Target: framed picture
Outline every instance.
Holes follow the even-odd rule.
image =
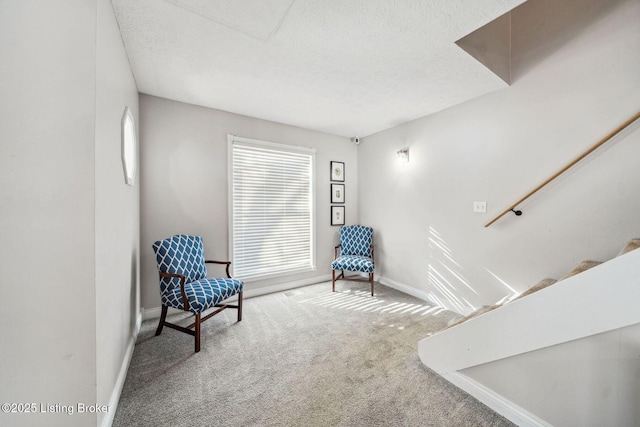
[[[332,183],[331,186],[331,203],[345,203],[345,185],[343,184],[336,184]]]
[[[345,206],[331,206],[331,225],[333,226],[337,226],[344,225],[345,223]]]
[[[345,167],[344,162],[331,161],[330,164],[330,180],[333,181],[344,182],[345,180],[344,175],[344,171]]]

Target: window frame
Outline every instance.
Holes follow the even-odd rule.
[[[234,264],[237,264],[234,256],[234,145],[246,147],[255,147],[259,149],[266,149],[278,152],[285,152],[310,155],[310,196],[311,200],[310,213],[310,244],[309,251],[310,265],[308,266],[296,269],[285,269],[276,272],[247,276],[237,276],[238,279],[248,282],[280,277],[303,273],[316,271],[316,212],[317,208],[316,203],[316,149],[312,148],[279,143],[236,136],[232,134],[227,134],[228,146],[228,221],[229,247],[229,258],[232,263],[232,269],[235,278]]]

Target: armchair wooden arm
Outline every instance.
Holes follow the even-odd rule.
[[[241,321],[242,317],[242,308],[243,292],[241,291],[238,295],[238,302],[236,306],[228,305],[230,304],[224,305],[215,305],[218,307],[234,307],[238,309],[238,321]],[[231,262],[229,261],[205,260],[205,264],[208,263],[213,263],[227,266],[226,267],[226,271],[227,277],[231,279],[232,277],[229,270]]]
[[[217,264],[226,265],[226,270],[227,278],[232,278],[232,277],[229,270],[231,263],[230,261],[225,261],[209,260],[205,260],[205,263],[213,263]]]
[[[337,259],[338,255],[338,249],[341,248],[341,244],[340,244],[334,247],[334,260]]]
[[[190,305],[184,288],[186,280],[186,276],[179,274],[163,272],[158,272],[161,278],[165,277],[170,278],[179,278],[180,280],[181,295],[183,303],[183,307],[184,311],[189,311]]]

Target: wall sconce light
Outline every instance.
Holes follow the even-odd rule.
[[[407,163],[409,162],[409,148],[405,148],[405,149],[398,150],[396,153],[396,155],[402,162]]]
[[[126,106],[121,120],[121,155],[126,184],[132,186],[134,185],[138,161],[138,154],[136,130],[134,118],[132,113],[128,106]]]

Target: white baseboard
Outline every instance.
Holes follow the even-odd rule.
[[[159,318],[161,314],[161,307],[156,307],[148,309],[147,309],[143,307],[142,310],[142,319],[143,321],[156,318]]]
[[[459,372],[454,372],[441,375],[450,382],[471,395],[481,402],[520,427],[552,427],[552,425],[543,420],[516,404],[501,395]]]
[[[249,298],[284,291],[291,289],[318,283],[329,281],[331,280],[331,275],[327,274],[328,275],[318,276],[311,278],[294,281],[268,286],[260,287],[252,289],[245,289],[243,293],[243,298]],[[148,309],[142,308],[142,321],[150,319],[159,318],[161,314],[161,306]],[[174,310],[170,308],[168,313],[179,313],[179,310]],[[232,297],[227,301],[233,302],[234,298]]]
[[[289,282],[268,286],[245,290],[243,295],[245,298],[249,298],[272,293],[280,292],[291,289],[324,282],[331,280],[331,274],[320,276],[318,276],[311,278]]]
[[[434,304],[429,297],[429,295],[425,292],[410,286],[393,280],[382,276],[378,276],[376,281],[384,285],[392,288],[402,292],[406,294],[411,295],[424,301]]]
[[[382,276],[378,276],[376,281],[384,285],[397,290],[404,293],[415,297],[436,306],[440,306],[440,304],[431,300],[428,293],[410,286]]]
[[[121,365],[119,373],[110,399],[108,404],[109,410],[105,415],[102,421],[102,427],[109,427],[112,425],[124,384],[133,353],[138,334],[139,333],[142,321],[142,313],[138,313],[136,317],[136,322],[134,328],[134,332],[127,345],[127,349]]]

